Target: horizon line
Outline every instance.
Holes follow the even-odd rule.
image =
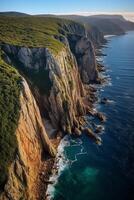
[[[114,12],[114,11],[107,12],[103,11],[105,12],[101,11],[100,12],[98,11],[93,11],[89,12],[91,11],[74,12],[70,12],[56,13],[58,12],[47,13],[43,12],[45,13],[35,13],[29,12],[13,11],[0,11],[1,12],[16,12],[32,15],[76,15],[85,16],[100,15],[121,15],[126,19],[131,21],[134,22],[134,12],[124,11],[118,11]]]

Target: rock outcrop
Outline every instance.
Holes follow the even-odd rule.
[[[85,37],[73,38],[75,37],[70,37],[69,39],[70,43],[73,43],[72,50],[75,56],[76,56],[76,61],[77,59],[78,66],[83,83],[88,84],[92,82],[96,82],[98,78],[97,66],[95,56],[95,51],[92,42],[87,38],[89,37],[83,36]]]
[[[47,156],[49,154],[55,156],[56,153],[46,133],[40,114],[38,107],[26,81],[23,78],[23,89],[20,98],[21,109],[20,112],[20,117],[17,130],[16,129],[16,134],[18,146],[16,150],[15,157],[13,162],[9,168],[9,173],[7,182],[5,186],[3,194],[0,197],[0,199],[5,200],[11,199],[15,200],[22,199],[35,199],[36,192],[37,177],[38,177],[41,164],[42,160],[42,153]]]
[[[97,82],[98,78],[97,64],[96,61],[95,54],[95,50],[91,38],[92,40],[92,37],[90,31],[86,28],[83,27],[85,26],[79,26],[82,28],[74,27],[76,28],[75,31],[70,28],[71,27],[66,27],[66,30],[68,30],[67,38],[68,40],[69,46],[72,52],[75,57],[77,62],[77,66],[79,70],[80,75],[83,83],[88,84],[92,82]],[[96,40],[97,42],[97,39]]]

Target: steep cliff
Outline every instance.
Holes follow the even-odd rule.
[[[105,41],[103,36],[106,35],[112,35],[112,34],[116,35],[125,34],[125,32],[130,30],[134,30],[134,23],[131,21],[126,20],[122,15],[113,15],[102,14],[98,15],[83,16],[77,15],[63,15],[55,16],[61,18],[74,20],[74,21],[82,23],[88,26],[89,32],[89,36],[91,37],[94,44],[95,45],[100,45]],[[46,16],[44,15],[43,15],[44,17]],[[52,17],[54,17],[53,15]]]
[[[94,22],[94,24],[89,22],[89,20],[90,16],[86,16],[74,15],[57,15],[59,16],[55,16],[57,19],[57,17],[63,19],[67,19],[75,21],[79,23],[81,23],[85,26],[88,36],[88,37],[95,47],[99,47],[100,46],[107,41],[104,38],[103,32],[100,31],[102,30],[98,28]],[[47,17],[47,15],[43,15],[43,17]],[[52,15],[52,16],[50,15],[51,17],[55,17]]]
[[[88,84],[92,82],[97,82],[98,78],[97,65],[95,57],[95,50],[92,43],[89,39],[88,36],[82,36],[84,37],[76,36],[78,35],[72,37],[72,36],[69,35],[69,39],[70,47],[72,51],[76,58],[79,70],[83,83]]]
[[[93,81],[96,82],[98,79],[98,75],[95,58],[94,48],[91,41],[89,39],[86,30],[82,25],[75,23],[65,23],[60,25],[60,34],[54,37],[64,45],[62,49],[59,49],[59,52],[55,54],[49,48],[41,47],[31,47],[33,48],[4,44],[1,49],[5,52],[5,58],[4,58],[7,62],[12,63],[20,70],[20,73],[24,74],[30,81],[32,89],[35,95],[35,97],[40,107],[41,112],[51,123],[55,130],[61,130],[65,133],[74,133],[76,128],[80,129],[79,116],[85,115],[88,106],[87,103],[88,101],[90,105],[90,99],[92,102],[92,98],[90,96],[90,89],[85,90],[83,83],[87,84]]]
[[[21,20],[14,18],[14,24],[16,31],[11,27],[12,21],[10,18],[4,18],[0,19],[0,23],[3,27],[1,30],[1,42],[2,58],[9,66],[9,68],[13,68],[14,65],[23,78],[19,101],[20,109],[16,132],[14,129],[14,135],[16,139],[16,146],[14,156],[8,167],[8,176],[4,183],[2,199],[11,199],[15,200],[22,199],[36,199],[37,191],[37,180],[44,157],[46,158],[48,155],[55,156],[55,150],[49,138],[59,136],[59,131],[63,134],[75,134],[80,135],[82,130],[82,125],[84,124],[84,120],[83,116],[92,109],[92,103],[94,100],[93,89],[87,84],[98,81],[98,75],[93,44],[91,42],[86,29],[83,25],[70,21],[65,21],[56,19],[46,19],[34,18],[28,17],[30,18],[21,18]],[[3,30],[6,30],[5,24],[2,23],[4,19],[11,29],[10,36],[5,38]],[[52,129],[48,131],[48,123]]]
[[[6,56],[7,61],[11,62],[12,59],[15,65],[17,65],[21,72],[25,74],[25,75],[30,81],[32,85],[32,89],[35,96],[39,105],[40,105],[40,109],[42,113],[46,118],[50,120],[53,126],[57,130],[61,130],[64,132],[72,133],[72,129],[79,126],[76,117],[80,116],[85,114],[84,104],[83,103],[83,99],[86,93],[85,92],[84,87],[82,83],[75,58],[69,49],[65,49],[61,50],[57,56],[51,54],[49,50],[44,48],[32,48],[18,47],[7,45],[3,47],[3,49],[9,57]]]
[[[113,34],[115,35],[126,34],[124,33],[130,30],[134,30],[134,23],[125,19],[122,15],[109,15],[103,14],[105,15],[101,14],[103,15],[95,15],[86,17],[89,19],[87,19],[89,24],[93,25],[99,29],[104,35],[110,35],[108,34],[112,35]]]
[[[95,55],[95,49],[93,45],[93,44],[96,40],[96,44],[97,42],[98,36],[97,38],[98,32],[96,29],[96,35],[92,33],[91,29],[91,27],[89,31],[89,26],[79,24],[78,25],[77,22],[75,26],[71,24],[72,25],[64,25],[64,29],[68,32],[64,35],[68,38],[69,47],[71,50],[76,59],[80,74],[81,78],[83,82],[84,83],[88,84],[92,82],[97,82],[98,78],[97,65]],[[94,40],[92,36],[92,35],[94,35]],[[64,34],[64,32],[62,33]]]
[[[1,199],[12,199],[16,200],[21,199],[35,199],[36,191],[37,178],[39,174],[40,168],[42,162],[42,152],[45,160],[48,155],[55,156],[55,151],[46,133],[40,114],[38,107],[26,81],[23,78],[23,86],[22,91],[20,95],[20,115],[17,128],[15,132],[16,140],[16,144],[17,143],[13,161],[8,167],[8,176],[4,187],[4,191],[0,198]]]

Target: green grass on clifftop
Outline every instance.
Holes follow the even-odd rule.
[[[16,128],[18,123],[19,115],[19,111],[20,107],[19,100],[21,85],[21,79],[18,73],[15,69],[8,65],[0,58],[0,189],[1,189],[6,181],[8,173],[8,168],[14,158],[14,154],[17,146],[17,143],[15,133]]]
[[[41,17],[33,17],[35,16],[29,17],[8,17],[0,16],[0,42],[16,45],[20,46],[35,47],[46,47],[53,51],[55,53],[59,52],[64,46],[63,43],[56,39],[58,35],[58,38],[61,34],[61,25],[69,23],[74,23],[74,22],[67,20],[53,18]]]

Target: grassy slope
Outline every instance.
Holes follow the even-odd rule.
[[[8,17],[0,16],[0,42],[22,46],[35,47],[46,47],[53,51],[53,52],[57,52],[62,48],[64,47],[63,42],[62,44],[59,40],[55,39],[55,36],[59,36],[62,34],[60,34],[62,27],[63,24],[74,23],[74,22],[66,20],[53,18],[35,17]]]
[[[21,86],[21,79],[19,75],[15,69],[8,65],[0,58],[0,187],[1,189],[6,180],[8,172],[8,167],[14,158],[14,153],[16,149],[17,145],[17,143],[15,133],[16,128],[18,123],[19,115],[19,109],[20,107],[19,102],[19,98]]]

